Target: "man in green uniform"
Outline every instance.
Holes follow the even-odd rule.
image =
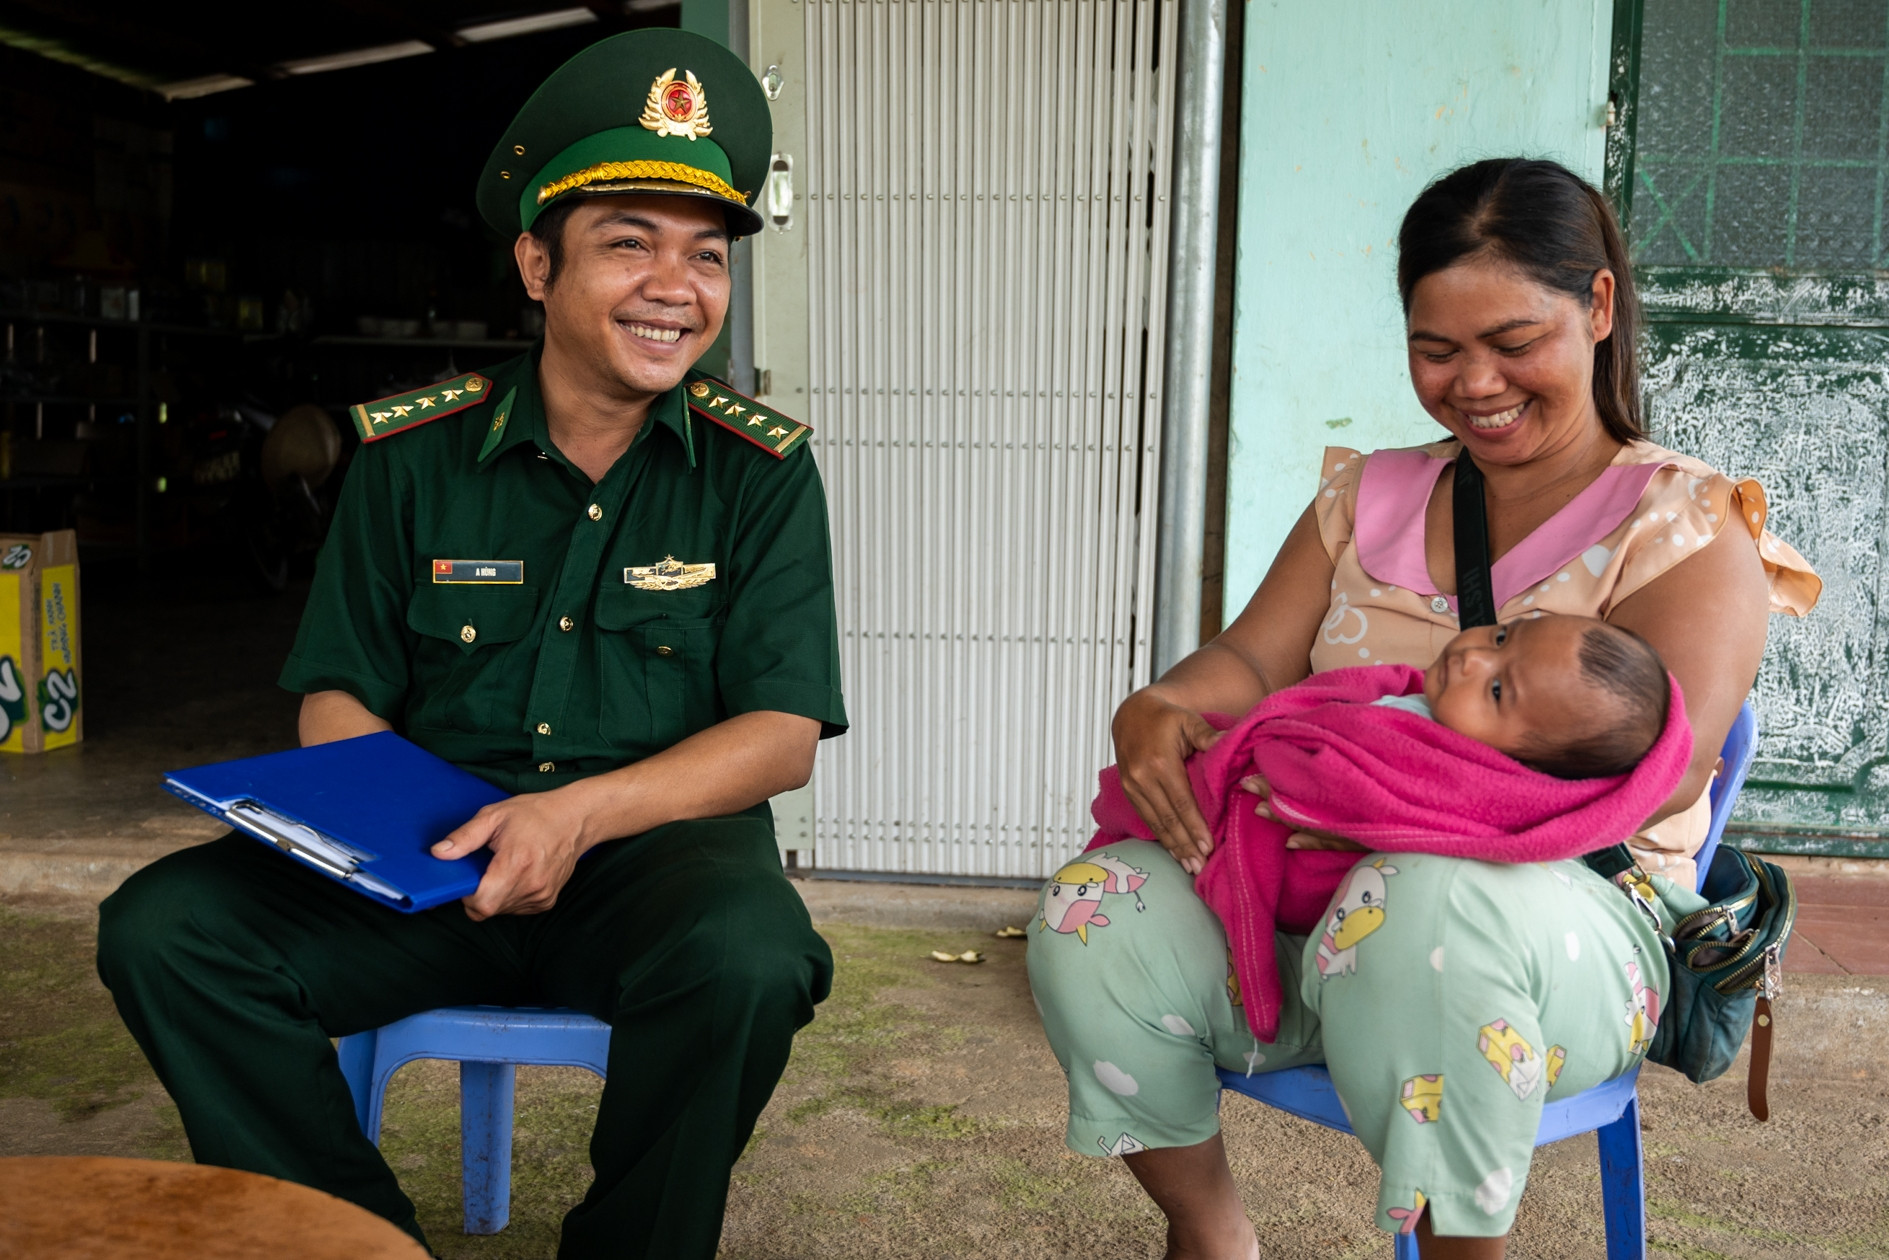
[[[590,1151],[596,1181],[564,1223],[562,1256],[710,1257],[716,1249],[730,1171],[784,1067],[793,1035],[827,993],[832,959],[780,868],[766,799],[808,780],[818,738],[844,731],[824,494],[800,425],[690,369],[718,334],[728,304],[730,240],[760,227],[751,207],[771,144],[766,101],[750,70],[710,41],[666,30],[618,35],[581,52],[540,87],[497,146],[478,187],[484,217],[510,235],[527,292],[546,306],[544,341],[512,362],[352,409],[362,439],[282,684],[305,695],[300,724],[305,745],[392,729],[516,795],[482,811],[435,849],[443,857],[491,851],[484,882],[463,903],[409,916],[392,912],[238,835],[175,854],[137,874],[101,908],[99,973],[180,1109],[196,1159],[296,1180],[361,1204],[419,1235],[413,1206],[360,1128],[331,1041],[429,1008],[477,1003],[576,1007],[612,1024],[609,1070]]]

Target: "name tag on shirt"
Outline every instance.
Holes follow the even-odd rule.
[[[432,562],[432,581],[436,584],[523,584],[523,562],[514,560],[465,560],[437,559]]]

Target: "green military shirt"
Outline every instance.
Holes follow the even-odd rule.
[[[542,790],[633,763],[737,713],[773,709],[819,720],[825,737],[845,730],[825,500],[816,464],[803,448],[779,458],[690,411],[683,386],[657,398],[634,443],[594,486],[550,441],[532,352],[493,369],[478,405],[364,445],[353,461],[281,686],[294,691],[345,690],[416,743],[511,792]],[[681,584],[648,571],[670,559],[696,568]]]

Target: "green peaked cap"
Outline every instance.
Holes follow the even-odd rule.
[[[653,193],[704,198],[720,203],[736,236],[758,232],[762,219],[751,209],[761,190],[771,152],[771,119],[765,94],[750,69],[728,49],[704,37],[671,28],[635,30],[608,37],[579,52],[550,75],[524,105],[491,154],[478,182],[477,205],[485,221],[510,237],[529,227],[546,206],[569,196],[620,193]]]

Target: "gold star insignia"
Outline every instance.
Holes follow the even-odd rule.
[[[718,395],[712,402],[708,404],[711,407],[721,407],[729,401],[726,397]]]
[[[426,409],[436,405],[437,399],[435,396],[424,396],[418,399],[418,404],[421,409]]]
[[[479,392],[484,388],[481,380],[475,377],[467,382],[465,389],[467,393],[475,393]]]
[[[690,386],[689,394],[698,399],[707,397],[711,391],[711,387],[705,383],[698,381]]]
[[[758,427],[766,423],[768,418],[759,414],[754,414],[746,424],[750,427]]]
[[[442,396],[449,402],[454,401],[464,390],[447,389],[442,391]]]
[[[383,411],[370,412],[370,416],[375,424],[385,423],[392,413]]]
[[[767,431],[767,436],[771,438],[776,438],[784,436],[789,431],[785,428],[777,425]]]
[[[728,413],[731,417],[738,416],[744,413],[748,409],[738,404],[731,404],[728,408]]]
[[[394,405],[391,409],[394,415],[400,417],[404,417],[410,413],[413,409],[410,405]]]

